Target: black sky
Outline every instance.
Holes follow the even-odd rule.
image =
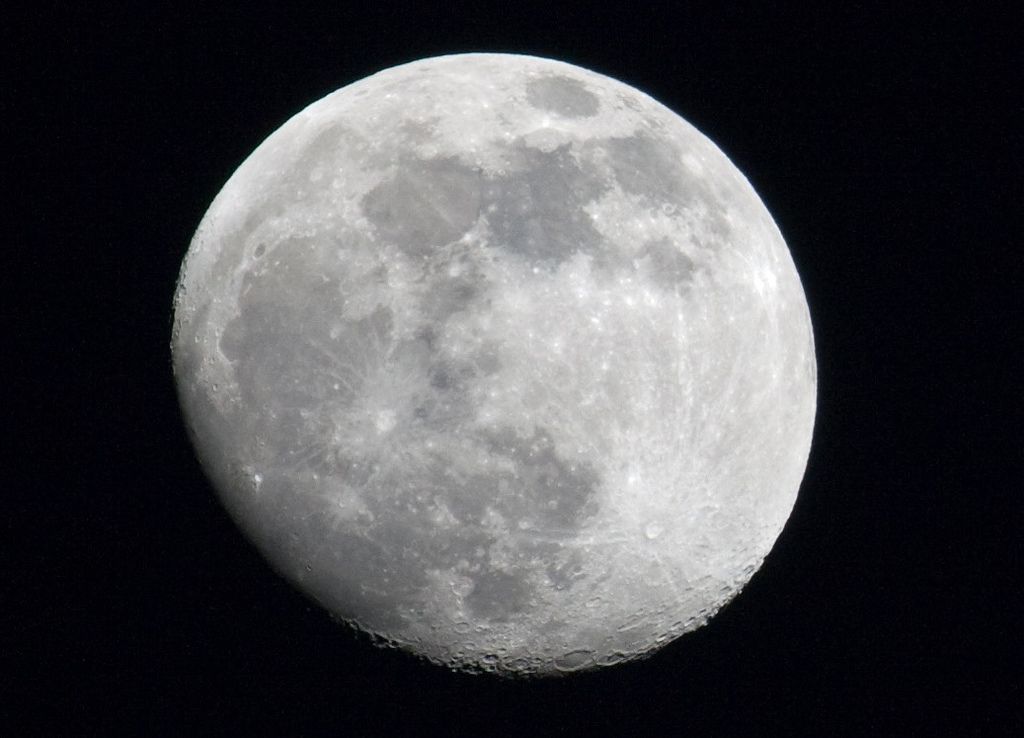
[[[1022,11],[1014,4],[925,12],[846,2],[815,14],[783,15],[762,3],[753,8],[661,2],[625,7],[460,3],[402,5],[377,2],[312,11],[252,6],[230,12],[146,4],[143,9],[60,11],[38,2],[4,27],[4,122],[9,132],[7,310],[11,469],[0,598],[10,622],[0,630],[0,734],[109,734],[118,726],[139,734],[246,733],[260,735],[1024,735],[1021,618],[1022,469],[1020,323]],[[426,56],[467,51],[510,51],[559,58],[620,79],[675,109],[719,145],[757,188],[789,244],[811,306],[819,364],[819,411],[809,466],[793,515],[766,564],[740,596],[700,632],[684,637],[649,660],[569,680],[513,683],[455,675],[358,641],[271,573],[222,512],[193,457],[180,422],[169,365],[170,302],[181,258],[208,204],[244,157],[292,114],[331,91],[383,68]]]

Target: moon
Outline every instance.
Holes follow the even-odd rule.
[[[173,365],[183,415],[200,461],[228,512],[275,569],[338,618],[381,642],[457,670],[516,676],[565,674],[638,659],[702,625],[746,584],[768,554],[793,508],[809,453],[816,403],[816,365],[809,312],[797,271],[779,230],[749,182],[713,143],[670,109],[626,84],[567,63],[522,55],[461,54],[425,59],[382,71],[328,95],[288,120],[244,161],[211,204],[185,256],[174,300]]]

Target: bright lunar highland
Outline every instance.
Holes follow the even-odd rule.
[[[807,304],[793,261],[776,225],[748,181],[713,143],[668,108],[623,83],[569,64],[521,55],[468,54],[427,59],[386,70],[332,93],[291,118],[244,161],[213,202],[191,243],[176,290],[172,350],[180,403],[201,462],[230,514],[278,571],[340,619],[387,643],[455,669],[515,675],[557,674],[631,661],[700,626],[747,583],[772,547],[793,507],[809,453],[816,401],[815,357]]]

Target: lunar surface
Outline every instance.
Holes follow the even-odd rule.
[[[816,374],[811,325],[801,283],[781,234],[751,185],[714,144],[672,111],[624,83],[565,63],[519,55],[475,54],[432,58],[392,68],[332,93],[291,118],[252,153],[219,193],[199,227],[183,265],[176,295],[172,350],[181,406],[200,460],[228,511],[276,570],[332,613],[378,640],[455,669],[514,675],[561,674],[635,659],[702,625],[750,579],[772,547],[794,504],[809,452],[815,408]]]

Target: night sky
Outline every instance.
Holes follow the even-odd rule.
[[[162,8],[58,11],[36,2],[3,30],[7,252],[4,324],[8,384],[7,511],[0,549],[0,733],[183,735],[1001,735],[1024,734],[1020,592],[1024,523],[1020,346],[1021,264],[1021,9],[1008,3],[943,14],[843,3],[817,14],[658,2],[626,7],[470,3],[399,4],[339,3],[330,11]],[[716,143],[748,178],[774,216],[801,275],[814,326],[819,376],[818,415],[809,465],[793,515],[759,574],[711,623],[640,662],[566,679],[517,682],[461,675],[374,647],[337,624],[271,571],[222,510],[191,451],[180,417],[170,367],[171,300],[181,260],[204,211],[232,172],[265,137],[310,102],[381,69],[429,55],[498,50],[554,57],[623,80],[677,111]]]

